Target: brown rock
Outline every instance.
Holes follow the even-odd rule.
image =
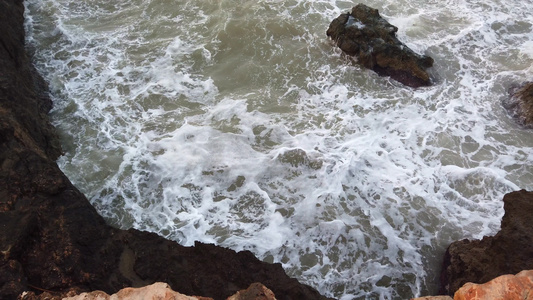
[[[522,85],[518,87],[511,88],[510,90],[511,96],[503,102],[503,106],[508,110],[511,115],[517,122],[519,124],[527,128],[533,128],[533,82],[527,82]]]
[[[112,295],[108,295],[107,293],[100,291],[95,291],[88,293],[84,293],[71,297],[66,297],[62,300],[212,300],[212,298],[189,296],[173,291],[167,283],[157,282],[154,284],[140,288],[125,288]]]
[[[389,76],[393,79],[411,87],[429,86],[432,82],[427,69],[432,66],[434,61],[431,57],[417,54],[396,38],[397,27],[390,24],[380,16],[378,11],[363,4],[359,4],[353,7],[351,13],[344,13],[331,22],[326,34],[334,40],[339,48],[348,55],[355,56],[360,64],[366,68],[373,70],[381,76]]]
[[[495,236],[472,241],[464,240],[452,243],[448,248],[445,254],[441,276],[441,293],[451,295],[461,287],[468,282],[477,283],[484,283],[501,275],[508,274],[515,274],[523,270],[533,269],[533,192],[523,190],[506,194],[503,199],[505,214],[502,220],[501,229]]]
[[[259,283],[253,283],[248,289],[239,291],[234,295],[227,298],[226,300],[276,300],[274,293],[269,289],[263,285]]]
[[[467,283],[456,292],[454,296],[454,300],[497,300],[501,299],[510,300],[533,300],[533,270],[523,271],[515,275],[506,275],[500,276],[484,284]]]

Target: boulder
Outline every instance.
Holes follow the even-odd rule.
[[[351,56],[355,56],[360,64],[366,68],[373,70],[381,76],[389,76],[393,79],[411,87],[431,86],[431,79],[427,69],[432,67],[434,61],[431,57],[417,54],[397,39],[396,34],[397,28],[382,18],[377,10],[362,4],[357,4],[350,13],[341,14],[338,18],[332,21],[327,31],[327,35],[334,40],[339,48],[345,53]]]
[[[533,82],[526,82],[520,86],[514,87],[510,89],[511,96],[507,99],[503,101],[503,106],[508,110],[511,115],[517,122],[519,124],[527,128],[533,128]]]
[[[64,300],[160,300],[158,299],[167,300],[212,300],[212,298],[189,296],[173,291],[167,283],[157,282],[154,284],[140,288],[125,288],[112,295],[109,295],[101,291],[95,291],[88,293],[83,293],[75,296],[62,298]]]
[[[269,289],[263,285],[259,283],[253,283],[248,289],[239,291],[236,294],[229,297],[225,300],[276,300],[274,293]]]
[[[224,299],[255,282],[263,282],[284,299],[327,299],[314,289],[287,276],[280,264],[270,264],[260,261],[249,251],[238,252],[213,245],[198,243],[193,247],[185,247],[155,234],[136,230],[121,230],[109,226],[81,192],[75,188],[54,162],[62,152],[55,130],[48,120],[48,113],[52,106],[45,83],[33,67],[24,47],[24,9],[23,0],[2,0],[0,4],[0,101],[0,299],[14,299],[24,292],[50,294],[49,300],[69,292],[81,292],[99,290],[111,294],[125,287],[140,287],[160,281],[166,282],[175,290],[188,295],[201,295],[218,299]]]
[[[526,270],[514,275],[506,275],[500,276],[484,284],[467,283],[456,292],[454,296],[454,300],[497,300],[501,299],[512,300],[533,300],[533,270]]]
[[[19,298],[21,300],[158,300],[162,299],[167,300],[212,300],[214,298],[198,296],[188,296],[172,290],[168,284],[161,282],[157,282],[150,285],[138,288],[124,288],[114,294],[110,295],[102,291],[85,292],[77,294],[70,293],[65,295],[52,295],[46,292],[38,295],[32,292],[23,293]],[[266,287],[260,283],[252,283],[247,289],[238,291],[237,293],[227,298],[226,300],[276,300],[274,293]]]
[[[448,248],[445,254],[441,274],[441,289],[440,293],[452,295],[461,287],[468,282],[475,283],[484,283],[499,276],[507,274],[515,274],[523,270],[533,269],[533,192],[523,190],[506,194],[503,199],[505,213],[501,223],[501,229],[495,236],[485,237],[481,240],[463,240],[452,243]]]

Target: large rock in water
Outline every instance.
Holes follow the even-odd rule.
[[[448,248],[445,254],[441,276],[441,293],[452,295],[467,282],[478,283],[484,283],[503,274],[516,274],[523,270],[533,270],[533,192],[522,190],[506,194],[503,199],[505,212],[501,225],[501,229],[495,236],[473,241],[465,240],[454,242]]]
[[[1,0],[0,5],[0,288],[0,299],[14,299],[25,290],[39,293],[46,290],[53,294],[59,295],[69,290],[80,292],[98,290],[112,293],[129,286],[140,287],[159,281],[166,282],[175,290],[188,295],[199,295],[220,299],[224,299],[255,282],[262,282],[283,299],[326,299],[314,289],[288,277],[280,265],[261,262],[249,251],[237,252],[212,245],[198,243],[193,247],[185,247],[151,233],[134,230],[118,230],[107,225],[104,220],[59,169],[55,162],[61,152],[58,139],[47,115],[52,105],[44,82],[34,69],[24,49],[23,0]]]
[[[510,90],[511,96],[503,102],[503,106],[508,110],[513,118],[521,125],[527,128],[533,128],[533,82],[527,82],[522,85],[518,87],[513,88]]]
[[[326,34],[335,41],[338,47],[348,55],[355,56],[360,64],[369,69],[373,70],[381,76],[389,76],[393,79],[411,87],[429,86],[431,82],[427,69],[432,67],[434,60],[430,57],[417,54],[410,49],[396,38],[397,27],[390,24],[380,16],[378,11],[363,4],[359,4],[352,9],[351,13],[346,13],[333,20]]]

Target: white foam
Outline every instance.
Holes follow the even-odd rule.
[[[521,45],[520,50],[521,53],[526,55],[529,56],[530,59],[533,59],[533,41],[526,41]]]

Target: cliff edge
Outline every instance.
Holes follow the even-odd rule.
[[[68,290],[83,291],[99,290],[112,293],[129,286],[138,287],[161,281],[168,283],[174,290],[191,295],[201,295],[218,299],[224,299],[255,282],[260,282],[269,287],[281,299],[327,299],[314,289],[288,277],[279,264],[270,264],[259,261],[250,251],[237,252],[212,245],[198,243],[193,247],[185,247],[151,233],[134,230],[118,230],[107,225],[104,220],[59,169],[55,162],[61,151],[55,131],[48,119],[48,113],[52,106],[45,83],[33,67],[24,49],[23,0],[0,0],[0,109],[0,299],[14,299],[24,291],[62,293]]]
[[[484,283],[501,275],[518,273],[523,270],[533,270],[533,223],[531,217],[533,213],[533,192],[522,190],[514,192],[505,195],[503,200],[505,213],[501,225],[501,229],[495,236],[485,237],[481,240],[463,240],[452,243],[445,253],[441,276],[441,289],[440,293],[452,295],[461,287],[468,282],[475,283]]]

